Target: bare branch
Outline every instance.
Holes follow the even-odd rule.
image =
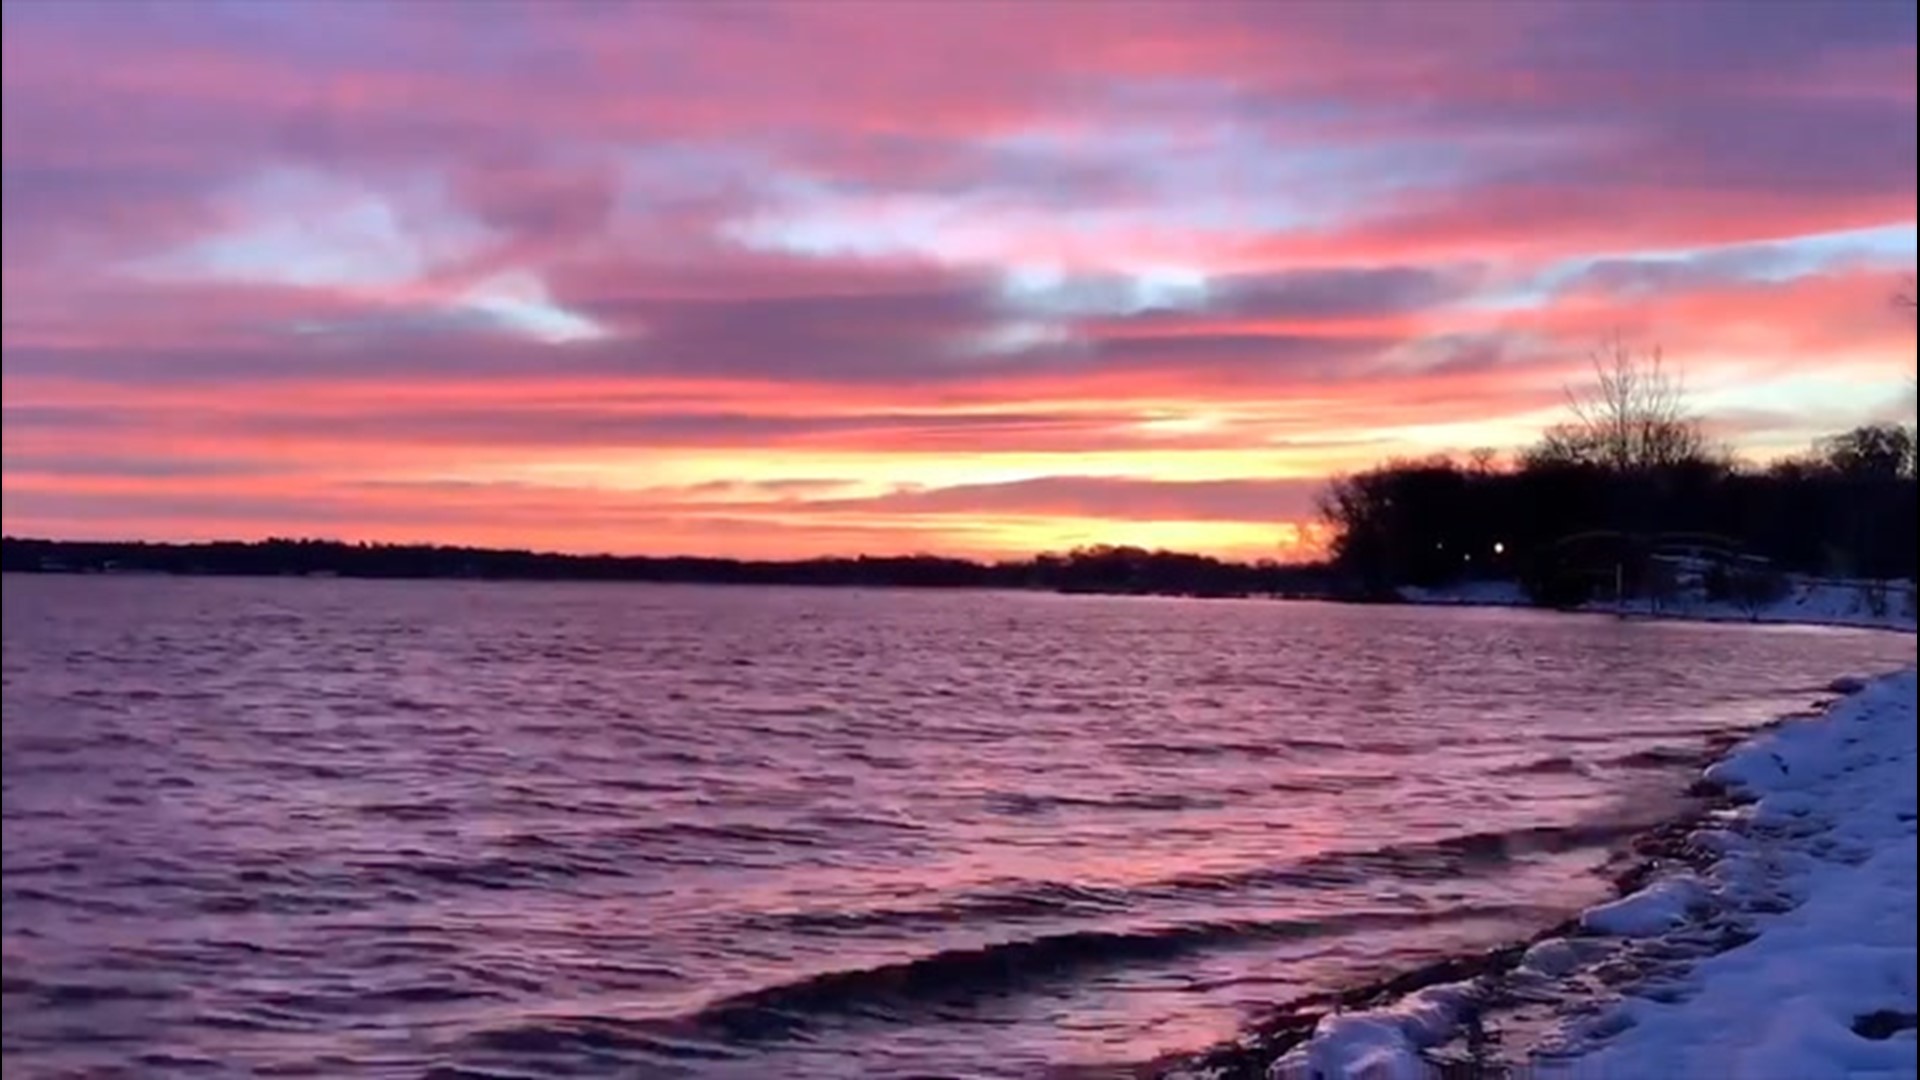
[[[1618,334],[1592,352],[1594,380],[1588,387],[1568,390],[1568,403],[1575,422],[1557,435],[1561,452],[1620,473],[1675,465],[1708,457],[1705,438],[1698,421],[1687,407],[1683,379],[1668,370],[1659,347],[1637,352]]]

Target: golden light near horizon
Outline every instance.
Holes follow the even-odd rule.
[[[146,11],[152,35],[120,31],[68,4],[9,5],[8,130],[45,133],[6,144],[5,529],[14,534],[407,537],[661,552],[996,551],[1018,544],[1165,544],[1240,555],[1317,550],[1316,485],[1387,459],[1524,446],[1556,418],[1594,340],[1615,330],[1668,347],[1715,436],[1754,456],[1796,451],[1825,432],[1911,408],[1912,318],[1886,301],[1909,281],[1916,251],[1911,169],[1883,135],[1912,126],[1912,57],[1895,34],[1827,41],[1801,63],[1749,63],[1739,41],[1716,35],[1689,68],[1689,99],[1714,139],[1686,137],[1660,100],[1616,102],[1604,137],[1581,104],[1593,84],[1532,53],[1555,32],[1493,57],[1474,10],[1444,57],[1414,39],[1356,41],[1347,8],[1139,5],[1117,20],[1086,4],[1042,3],[1019,21],[992,5],[956,5],[937,41],[903,5],[869,13],[902,65],[873,68],[829,6],[744,4],[738,25],[675,18],[676,4],[608,6],[591,27],[567,4],[515,8],[498,30],[525,48],[494,54],[427,3],[355,7],[366,28],[335,36],[325,6],[277,5],[274,21],[185,0]],[[1615,6],[1542,3],[1526,17],[1600,43],[1633,32]],[[1487,102],[1484,71],[1519,64],[1536,74],[1497,110]],[[764,21],[787,50],[743,70],[733,60]],[[1425,119],[1408,116],[1405,71],[1418,71]],[[1629,86],[1643,57],[1604,50]],[[665,68],[634,52],[643,41],[683,58]],[[482,71],[445,60],[471,46],[490,57]],[[1803,27],[1767,49],[1815,50]],[[307,102],[299,84],[359,88]]]

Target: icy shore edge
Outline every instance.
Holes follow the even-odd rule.
[[[1445,1073],[1428,1051],[1458,1038],[1463,1023],[1516,1000],[1579,1001],[1524,1059],[1490,1066],[1492,1073],[1541,1077],[1717,1077],[1739,1080],[1915,1075],[1916,943],[1916,680],[1912,669],[1873,680],[1837,680],[1844,697],[1819,716],[1787,721],[1743,743],[1705,771],[1705,781],[1740,800],[1712,814],[1685,838],[1688,846],[1711,857],[1695,870],[1678,863],[1620,899],[1587,909],[1565,935],[1536,940],[1510,971],[1422,988],[1382,1008],[1321,1016],[1310,1038],[1271,1063],[1271,1080],[1422,1080]]]
[[[1916,1058],[1916,675],[1912,669],[1873,679],[1836,679],[1831,690],[1844,695],[1820,713],[1786,719],[1732,748],[1704,771],[1702,788],[1715,796],[1707,813],[1653,831],[1635,845],[1636,864],[1618,896],[1525,943],[1440,964],[1380,986],[1286,1005],[1265,1031],[1163,1074],[1171,1077],[1288,1080],[1427,1080],[1432,1077],[1599,1078],[1766,1080],[1915,1076]],[[1519,1037],[1487,1050],[1486,1032]]]

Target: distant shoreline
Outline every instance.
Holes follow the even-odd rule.
[[[1915,624],[1913,584],[1792,577],[1786,594],[1760,608],[1747,608],[1698,596],[1670,597],[1651,609],[1620,612],[1604,602],[1563,609],[1533,602],[1514,581],[1476,580],[1438,588],[1401,587],[1385,595],[1365,592],[1327,563],[1232,562],[1195,554],[1102,546],[997,563],[928,555],[829,557],[793,560],[741,560],[715,557],[586,555],[448,546],[367,544],[325,540],[284,540],[215,542],[75,541],[6,537],[0,540],[0,571],[8,574],[98,576],[145,575],[173,577],[658,584],[824,588],[892,588],[941,591],[1023,591],[1053,594],[1307,601],[1391,606],[1504,608],[1567,613],[1610,614],[1660,621],[1818,625],[1913,632]]]
[[[131,541],[73,541],[7,537],[0,541],[0,570],[7,573],[103,575],[136,574],[207,577],[336,578],[346,579],[588,582],[940,589],[1013,589],[1075,594],[1151,595],[1214,598],[1356,599],[1335,570],[1324,563],[1232,562],[1195,554],[1104,546],[998,562],[926,555],[830,557],[788,560],[743,560],[717,557],[592,555],[430,545],[361,544],[326,540],[283,540],[183,543]]]

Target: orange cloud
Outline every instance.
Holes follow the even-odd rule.
[[[1668,347],[1718,430],[1761,453],[1886,409],[1912,377],[1912,327],[1883,301],[1914,261],[1914,50],[1911,7],[1849,4],[1809,21],[1791,4],[1534,3],[1178,5],[1120,0],[1102,5],[501,5],[485,28],[428,5],[284,4],[266,21],[220,5],[10,5],[5,12],[5,530],[16,534],[197,536],[299,533],[599,549],[778,555],[857,550],[997,553],[1094,541],[1163,543],[1247,555],[1314,551],[1310,494],[1318,478],[1393,455],[1521,443],[1553,416],[1592,342],[1616,332]]]

